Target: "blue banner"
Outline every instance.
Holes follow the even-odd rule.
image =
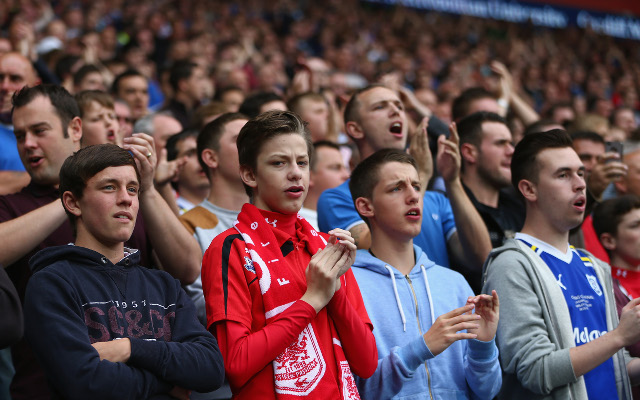
[[[621,15],[545,4],[536,4],[512,1],[490,0],[366,0],[370,2],[391,5],[401,4],[404,6],[418,9],[431,10],[453,14],[466,15],[482,18],[501,20],[516,23],[526,23],[530,21],[534,25],[560,29],[575,26],[582,28],[590,27],[593,31],[610,36],[627,39],[640,40],[640,19]]]

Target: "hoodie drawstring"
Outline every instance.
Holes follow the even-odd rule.
[[[399,297],[395,278],[393,270],[391,267],[385,264],[384,266],[389,272],[391,278],[398,309],[400,313],[403,325],[403,331],[406,331],[406,320],[405,315],[403,311],[402,305]]]
[[[421,267],[423,278],[425,285],[427,293],[430,310],[431,318],[431,325],[435,324],[435,320],[433,304],[430,289],[426,272],[424,265],[421,265]]]

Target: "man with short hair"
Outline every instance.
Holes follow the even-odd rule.
[[[258,92],[245,98],[239,109],[239,112],[251,118],[253,118],[266,111],[273,110],[280,110],[287,111],[287,106],[282,97],[273,92]]]
[[[103,75],[101,70],[96,66],[92,64],[85,64],[74,74],[73,79],[74,86],[73,89],[74,94],[76,94],[88,90],[94,90],[105,91],[106,89]]]
[[[132,119],[135,121],[149,113],[149,85],[146,77],[137,70],[129,69],[116,77],[112,85],[112,92],[115,98],[125,100],[130,107]]]
[[[145,133],[153,137],[157,154],[161,155],[163,150],[166,150],[166,144],[169,138],[183,130],[183,127],[178,120],[165,112],[159,112],[148,115],[137,120],[133,127],[133,131],[139,133]]]
[[[613,296],[610,267],[584,251],[569,246],[569,231],[582,222],[586,204],[584,167],[572,146],[571,138],[564,130],[552,130],[525,137],[516,147],[511,162],[512,182],[524,198],[526,205],[526,219],[522,231],[490,255],[485,265],[483,293],[497,291],[501,296],[500,318],[496,339],[503,369],[503,385],[498,398],[547,399],[630,398],[629,374],[636,381],[640,376],[640,360],[629,361],[623,348],[640,340],[640,299],[635,299],[624,308],[619,323]]]
[[[73,240],[72,228],[67,220],[59,199],[58,189],[60,168],[64,160],[80,148],[82,125],[76,100],[63,88],[53,85],[41,85],[31,88],[24,88],[13,97],[13,121],[18,151],[31,179],[31,183],[19,192],[0,197],[0,264],[4,265],[22,297],[31,274],[27,261],[39,250],[48,247],[66,244]],[[145,225],[135,229],[132,238],[127,245],[140,251],[144,265],[151,266],[151,250],[155,251],[164,269],[186,284],[193,282],[197,276],[200,260],[195,242],[181,227],[153,186],[153,178],[156,159],[152,138],[143,134],[137,134],[125,140],[124,148],[131,151],[139,163],[142,177],[141,207]],[[12,384],[12,397],[16,399],[29,399],[48,398],[47,389],[41,372],[25,340],[12,348],[16,370],[16,376]]]
[[[511,159],[513,153],[512,136],[505,120],[497,114],[482,111],[470,115],[462,119],[457,125],[460,138],[460,150],[462,158],[462,170],[461,177],[467,193],[489,229],[493,247],[500,247],[507,238],[511,238],[521,229],[524,222],[524,207],[521,201],[504,189],[510,186],[511,173],[510,169]]]
[[[460,139],[460,151],[462,159],[461,177],[466,193],[483,220],[489,232],[493,248],[503,245],[506,239],[513,238],[516,232],[520,231],[524,222],[525,210],[523,203],[515,194],[509,191],[511,175],[510,166],[513,149],[511,133],[505,119],[494,113],[482,111],[472,114],[460,120],[457,126]],[[482,284],[481,271],[464,271],[463,274],[475,292],[479,294]]]
[[[325,141],[318,141],[313,144],[314,148],[314,152],[310,162],[310,170],[309,189],[302,208],[299,212],[315,229],[319,230],[317,214],[317,205],[319,197],[325,190],[334,188],[345,182],[349,177],[349,172],[345,165],[343,157],[339,146],[333,142]]]
[[[168,162],[178,159],[184,159],[184,163],[171,183],[173,188],[177,193],[176,203],[180,211],[181,215],[188,211],[205,200],[209,193],[209,181],[205,173],[198,160],[197,149],[197,141],[198,131],[192,130],[185,130],[170,137],[166,144]]]
[[[638,126],[633,109],[625,106],[621,106],[614,109],[611,114],[610,118],[611,126],[617,128],[621,129],[624,133],[627,139],[631,138],[632,133]]]
[[[313,92],[306,92],[295,96],[287,102],[287,107],[292,111],[298,114],[302,119],[308,123],[308,128],[311,134],[312,139],[314,143],[321,140],[326,140],[329,132],[329,123],[330,113],[329,106],[326,100],[321,94]]]
[[[162,109],[163,111],[167,111],[175,118],[179,121],[184,128],[192,127],[193,123],[193,115],[194,111],[207,96],[207,77],[204,69],[194,62],[188,61],[176,61],[170,70],[169,79],[173,94]]]
[[[459,178],[459,151],[457,145],[441,136],[439,139],[438,168],[444,179],[448,190],[449,200],[439,193],[427,191],[425,195],[422,225],[422,230],[415,240],[438,265],[449,267],[453,265],[466,267],[470,269],[479,269],[491,248],[488,232],[481,218],[465,193]],[[381,85],[372,85],[356,92],[347,105],[344,114],[346,132],[354,140],[363,160],[378,150],[388,148],[404,149],[407,141],[408,129],[408,122],[403,103],[395,92]],[[347,182],[335,188],[327,190],[318,199],[318,220],[321,231],[326,232],[335,228],[342,228],[350,231],[359,248],[368,248],[370,244],[370,235],[368,227],[359,216],[354,208]],[[426,171],[424,166],[431,169],[431,159],[426,138],[426,124],[423,120],[411,141],[415,151],[423,151],[421,171]],[[430,172],[422,172],[421,180],[429,178]],[[445,157],[445,154],[453,154],[453,157]],[[424,181],[423,188],[427,187]]]
[[[210,391],[222,385],[224,373],[222,357],[215,338],[195,319],[195,308],[176,280],[167,273],[141,267],[139,251],[123,246],[133,232],[139,208],[141,178],[134,156],[112,143],[83,148],[65,161],[60,172],[60,188],[62,204],[76,233],[75,244],[44,248],[31,259],[31,266],[35,272],[29,283],[25,297],[26,335],[41,363],[53,393],[64,398],[95,398],[101,396],[122,399],[144,399],[159,395],[183,398],[191,390]]]
[[[20,160],[20,156],[17,151],[16,142],[11,122],[11,99],[15,92],[25,86],[37,85],[40,81],[30,61],[20,53],[10,52],[0,56],[0,146],[1,150],[0,155],[0,194],[12,193],[29,184],[29,176]]]
[[[637,230],[640,225],[640,197],[633,195],[625,195],[619,197],[606,200],[595,207],[593,215],[593,227],[598,238],[608,254],[612,271],[613,287],[617,310],[619,316],[625,305],[635,298],[640,297],[640,278],[639,274],[640,258],[640,235],[637,234]],[[640,357],[640,341],[626,347],[632,357]],[[633,385],[632,390],[634,399],[640,398],[640,387]]]
[[[241,129],[249,119],[241,113],[228,113],[222,115],[205,126],[198,136],[197,141],[197,152],[198,160],[209,181],[209,196],[201,203],[189,211],[180,216],[180,221],[196,239],[200,246],[202,256],[212,241],[217,235],[233,226],[242,207],[249,200],[242,183],[239,173],[239,167],[236,140]],[[204,325],[206,323],[204,298],[202,292],[202,284],[199,276],[195,283],[185,288],[195,302],[199,317]]]
[[[355,169],[349,184],[356,209],[369,226],[372,238],[371,249],[358,251],[352,269],[361,291],[365,306],[375,328],[374,334],[378,351],[378,366],[373,376],[367,379],[357,379],[358,388],[362,397],[367,399],[422,398],[491,399],[498,393],[501,383],[501,371],[494,339],[499,317],[499,302],[497,294],[475,296],[466,281],[459,273],[435,264],[419,246],[413,244],[413,238],[420,233],[423,195],[415,160],[403,151],[396,149],[384,149],[375,153],[360,163]]]

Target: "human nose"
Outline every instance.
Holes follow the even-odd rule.
[[[506,147],[507,147],[507,154],[508,156],[512,156],[514,152],[514,147],[512,143],[508,143]]]
[[[37,141],[34,135],[28,132],[26,134],[25,132],[24,143],[24,147],[27,148],[32,149],[37,147],[38,146]]]
[[[295,162],[291,164],[291,168],[289,169],[289,173],[288,175],[289,179],[295,181],[295,180],[299,180],[302,176],[303,172],[301,167],[297,162],[296,164]]]
[[[122,187],[117,190],[117,198],[118,204],[125,204],[125,205],[129,204],[133,201],[133,197],[131,193],[126,187]]]
[[[576,174],[576,178],[574,182],[575,191],[582,191],[586,189],[586,183],[585,179],[584,174],[580,175],[581,174]]]
[[[4,91],[8,90],[10,82],[8,76],[3,76],[5,77],[0,77],[0,89]]]

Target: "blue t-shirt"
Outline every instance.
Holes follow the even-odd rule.
[[[430,259],[440,266],[451,267],[447,251],[447,241],[456,230],[455,221],[449,200],[440,193],[427,191],[424,197],[422,226],[420,234],[414,238],[414,244],[420,246]],[[338,187],[324,191],[319,198],[317,206],[318,218],[318,224],[321,232],[327,232],[332,229],[337,228],[348,230],[355,226],[364,222],[356,211],[349,188],[349,179]]]
[[[571,245],[568,254],[563,254],[556,249],[527,235],[519,234],[515,237],[528,245],[541,257],[556,278],[557,282],[563,293],[568,307],[573,327],[575,345],[579,346],[594,340],[607,332],[605,296],[593,265],[585,254],[581,253]],[[609,359],[584,375],[587,392],[590,399],[618,399],[613,362],[613,358]]]
[[[13,130],[12,126],[0,123],[0,171],[25,171],[24,166],[19,156],[16,139]]]

